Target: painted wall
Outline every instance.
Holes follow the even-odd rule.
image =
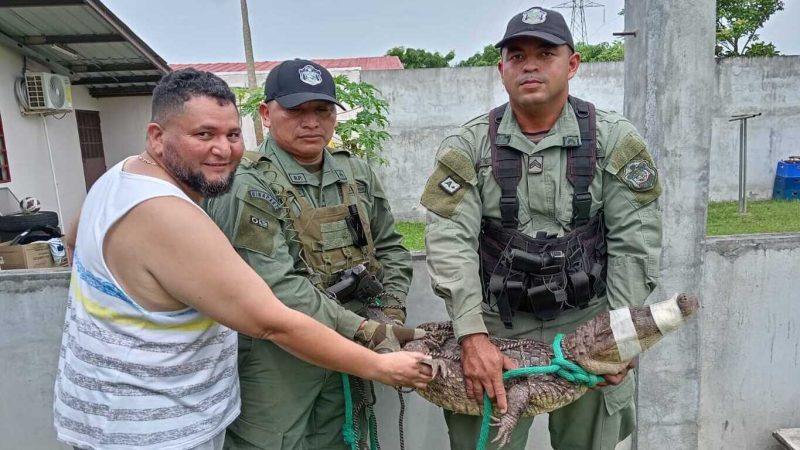
[[[371,71],[362,73],[362,80],[375,86],[390,103],[390,128],[391,140],[384,144],[389,165],[379,168],[394,212],[399,217],[407,219],[422,219],[425,211],[418,203],[427,178],[432,171],[435,154],[441,140],[463,123],[507,101],[507,96],[495,67],[467,68],[422,69],[395,71]],[[621,63],[583,64],[571,85],[573,95],[591,100],[601,109],[622,111],[623,67]]]
[[[793,155],[800,155],[800,56],[784,56],[771,58],[741,58],[718,61],[716,75],[717,88],[713,118],[713,129],[710,160],[710,179],[709,196],[712,201],[738,199],[739,139],[739,122],[729,122],[731,115],[758,113],[763,115],[748,120],[747,131],[747,194],[749,198],[760,199],[771,198],[777,162]]]
[[[23,73],[23,60],[21,56],[4,46],[0,46],[0,119],[3,125],[12,181],[0,185],[11,189],[17,197],[34,196],[41,201],[43,210],[60,211],[61,223],[71,218],[77,211],[86,193],[75,115],[71,113],[62,116],[24,116],[20,114],[15,94],[14,82]],[[97,106],[84,87],[73,86],[73,105],[79,109],[92,109]],[[54,172],[51,168],[50,154],[52,154]],[[60,209],[57,199],[56,191],[60,198]],[[30,70],[38,70],[34,65]]]
[[[715,76],[708,86],[712,108],[709,181],[709,199],[713,201],[738,199],[738,124],[728,122],[731,115],[749,112],[763,112],[762,116],[748,121],[748,196],[754,199],[770,198],[778,160],[800,153],[800,76],[800,56],[772,58],[741,58],[721,60],[716,63]],[[390,141],[385,144],[386,156],[390,164],[380,168],[393,209],[402,218],[421,219],[425,216],[418,202],[427,177],[431,173],[434,155],[442,139],[464,122],[506,101],[507,97],[494,67],[484,67],[362,72],[362,79],[378,88],[390,104]],[[573,95],[592,101],[601,109],[622,111],[624,63],[583,63],[570,85]],[[691,140],[693,135],[681,132],[669,138]],[[681,182],[697,182],[697,179],[681,179]]]
[[[108,169],[125,158],[139,153],[143,150],[145,145],[146,127],[150,120],[152,96],[133,96],[131,97],[118,97],[102,98],[97,100],[100,115],[106,163]]]
[[[704,279],[696,291],[701,297],[702,310],[697,318],[650,351],[640,361],[639,376],[652,378],[682,372],[684,388],[670,389],[651,383],[652,392],[637,405],[640,422],[669,424],[681,411],[699,404],[699,436],[685,448],[743,450],[754,449],[779,450],[770,433],[777,428],[796,426],[800,421],[800,410],[796,406],[798,391],[796,376],[800,368],[797,349],[800,338],[800,301],[795,279],[800,270],[800,235],[767,235],[707,239],[701,250],[704,255]],[[58,449],[52,425],[52,392],[67,292],[68,274],[64,269],[0,272],[0,357],[0,380],[0,434],[3,438],[2,448]],[[446,429],[440,411],[414,394],[406,396],[406,449],[446,449]],[[409,295],[408,324],[446,319],[443,303],[432,294],[423,258],[414,258],[414,281]],[[397,448],[399,402],[394,390],[377,385],[380,406],[376,410],[383,448]],[[537,418],[530,433],[529,449],[549,449],[545,416]],[[648,448],[672,450],[681,437],[669,435],[669,426],[650,436]],[[684,353],[700,353],[698,366],[682,367]],[[683,261],[665,261],[664,272],[674,271]],[[625,442],[618,449],[630,448]]]
[[[59,211],[56,197],[56,185],[61,201],[62,224],[69,221],[77,213],[86,193],[82,161],[75,114],[69,113],[58,119],[54,116],[24,116],[20,114],[14,91],[14,81],[23,72],[23,57],[4,46],[0,46],[0,118],[3,123],[12,179],[11,183],[0,183],[0,187],[8,187],[18,198],[33,196],[40,199],[43,210]],[[112,166],[126,157],[140,152],[144,147],[146,126],[150,118],[151,96],[115,97],[97,99],[90,96],[87,87],[72,85],[73,107],[78,110],[99,111],[107,168]],[[48,151],[48,137],[55,168],[55,181],[50,169],[50,159]],[[29,70],[48,70],[31,63]]]

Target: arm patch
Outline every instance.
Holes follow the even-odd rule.
[[[281,228],[278,220],[281,210],[281,202],[271,190],[261,187],[241,185],[236,193],[239,213],[233,234],[232,243],[236,248],[243,248],[270,256],[274,249],[274,238]]]
[[[613,175],[631,191],[633,202],[640,206],[644,206],[659,197],[662,191],[658,170],[642,139],[635,131],[631,131],[620,140],[607,159],[605,170]]]
[[[478,183],[474,165],[464,153],[453,149],[448,149],[438,159],[435,170],[428,180],[421,199],[421,204],[431,211],[441,216],[448,218],[452,217],[470,186]]]

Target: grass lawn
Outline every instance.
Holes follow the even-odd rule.
[[[424,238],[425,222],[396,222],[396,230],[404,237],[403,242],[407,249],[411,251],[422,251],[425,249]]]
[[[707,235],[711,236],[724,235],[770,233],[783,233],[800,232],[800,201],[748,201],[747,206],[747,214],[742,216],[738,215],[738,202],[715,202],[708,204]],[[424,222],[397,222],[397,229],[404,237],[404,243],[410,251],[425,251],[424,234],[425,226]]]
[[[747,201],[747,214],[740,216],[738,212],[738,202],[717,202],[709,204],[707,222],[707,236],[742,234],[800,232],[800,201],[781,201],[769,200],[767,201]]]

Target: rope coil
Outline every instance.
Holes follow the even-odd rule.
[[[590,373],[575,363],[566,359],[563,354],[561,346],[564,334],[557,334],[554,339],[553,346],[554,356],[548,366],[536,366],[513,369],[508,371],[503,374],[503,381],[513,378],[544,374],[555,374],[572,383],[592,387],[605,380],[603,377]],[[492,409],[492,403],[487,394],[485,392],[484,397],[483,414],[478,442],[476,450],[485,450],[488,442],[490,421]]]

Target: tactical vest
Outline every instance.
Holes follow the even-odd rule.
[[[595,174],[597,157],[595,107],[590,103],[570,96],[568,100],[576,114],[581,137],[581,144],[565,138],[563,146],[567,148],[567,177],[573,188],[573,231],[559,238],[540,231],[534,238],[517,230],[519,203],[516,190],[522,175],[522,153],[510,146],[508,139],[498,139],[498,128],[508,104],[502,105],[489,113],[489,137],[493,175],[501,190],[500,206],[501,220],[483,217],[479,245],[484,302],[490,303],[493,295],[505,328],[512,328],[512,319],[515,311],[523,311],[531,313],[541,320],[552,320],[565,310],[586,307],[591,299],[604,293],[607,261],[605,231],[601,212],[590,218],[592,199],[589,189]]]
[[[324,207],[316,207],[298,190],[284,171],[257,152],[245,152],[248,159],[258,158],[257,169],[270,179],[270,187],[279,198],[287,216],[283,221],[284,225],[293,236],[287,237],[300,245],[299,260],[295,262],[296,269],[306,272],[311,283],[324,292],[338,281],[344,272],[360,264],[365,265],[368,271],[378,279],[382,279],[382,266],[376,258],[368,214],[359,198],[362,195],[355,180],[350,162],[335,156],[343,173],[337,173],[341,204]],[[350,298],[338,298],[342,303],[347,302]]]

